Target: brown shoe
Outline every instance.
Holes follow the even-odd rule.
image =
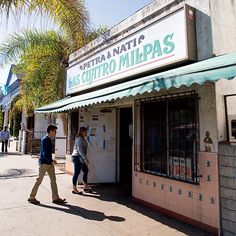
[[[58,204],[66,203],[66,199],[63,199],[59,198],[54,200],[51,202]]]
[[[28,198],[28,202],[32,204],[37,205],[41,203],[36,199],[32,199]]]

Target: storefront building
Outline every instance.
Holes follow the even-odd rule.
[[[73,140],[79,127],[84,126],[88,128],[90,171],[89,182],[94,183],[118,183],[131,189],[132,195],[136,200],[160,211],[201,227],[214,234],[218,234],[221,227],[220,212],[218,150],[218,143],[234,137],[234,133],[226,131],[234,128],[234,118],[226,122],[224,96],[236,93],[236,49],[228,45],[224,46],[225,35],[218,34],[218,28],[228,27],[223,20],[221,24],[221,14],[216,17],[219,1],[155,1],[112,28],[104,35],[71,55],[67,72],[66,98],[62,100],[37,109],[37,113],[56,113],[64,112],[68,114],[67,158],[67,171],[73,172],[70,156],[73,146]],[[228,20],[232,15],[231,6],[229,2],[224,5]],[[232,38],[236,38],[236,33],[232,31]],[[227,112],[234,117],[234,111]]]

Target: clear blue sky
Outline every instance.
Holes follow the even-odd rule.
[[[136,12],[138,10],[150,3],[153,0],[85,0],[85,5],[87,6],[91,19],[91,20],[94,25],[94,26],[105,25],[111,27],[125,19],[129,16]]]
[[[96,28],[101,25],[111,27],[117,24],[143,7],[153,1],[151,0],[85,0],[85,6],[87,7],[91,20],[91,27]],[[21,29],[25,28],[34,27],[41,29],[53,29],[53,24],[48,19],[44,17],[43,19],[38,19],[38,17],[32,16],[11,17],[6,25],[5,17],[4,15],[0,17],[0,43],[4,43],[7,37],[10,34],[17,32]],[[6,66],[4,69],[0,68],[0,83],[5,83],[8,71],[10,66]]]

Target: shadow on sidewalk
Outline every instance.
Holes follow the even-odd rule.
[[[118,203],[118,204],[126,206],[126,207],[135,211],[140,214],[142,214],[154,220],[177,230],[188,235],[195,236],[206,236],[210,234],[206,232],[205,232],[200,229],[180,221],[176,220],[175,219],[160,213],[150,208],[144,206],[134,201],[128,190],[114,184],[110,184],[112,185],[104,185],[106,186],[100,185],[96,186],[96,184],[93,188],[93,193],[83,193],[82,197],[88,197],[97,198],[103,201],[114,202]]]
[[[107,216],[102,212],[91,210],[86,209],[81,207],[68,204],[61,204],[57,206],[46,205],[44,204],[39,204],[38,206],[42,207],[56,210],[61,211],[66,213],[75,215],[80,216],[84,218],[89,220],[100,221],[107,219],[112,221],[121,222],[125,221],[125,218],[117,216]]]

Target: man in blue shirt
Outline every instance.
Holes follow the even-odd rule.
[[[7,151],[9,136],[10,136],[9,134],[8,127],[6,126],[3,128],[5,129],[0,132],[0,137],[2,141],[2,153],[4,153],[4,147],[5,149],[5,153],[8,153],[8,149]]]
[[[56,182],[55,169],[54,165],[55,163],[56,165],[57,161],[52,159],[52,138],[55,138],[56,134],[57,127],[54,125],[50,124],[47,128],[47,135],[42,138],[40,148],[40,156],[38,161],[39,163],[39,174],[34,185],[30,194],[30,196],[28,199],[29,202],[33,204],[40,204],[40,202],[35,198],[39,187],[46,173],[47,172],[50,178],[51,183],[52,197],[52,202],[55,203],[65,203],[67,199],[63,199],[59,198],[57,186]]]

